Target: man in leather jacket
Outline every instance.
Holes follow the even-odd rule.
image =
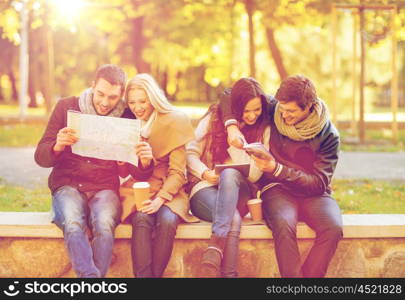
[[[274,98],[268,95],[271,132],[269,152],[267,159],[252,156],[258,166],[264,173],[260,180],[263,204],[263,212],[266,223],[272,231],[275,245],[275,250],[280,273],[282,277],[324,277],[327,271],[328,266],[342,237],[342,219],[339,207],[335,200],[331,197],[331,180],[337,163],[340,140],[338,132],[329,119],[327,108],[324,102],[317,97],[315,88],[312,82],[304,76],[297,75],[286,78],[281,84]],[[228,96],[224,93],[221,100],[221,107],[225,123],[227,127],[229,144],[243,149],[244,137],[238,129],[245,124],[238,124],[234,119],[230,108]],[[296,236],[296,230],[298,221],[303,221],[316,232],[316,239],[302,266]]]

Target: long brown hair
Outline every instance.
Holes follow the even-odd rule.
[[[234,85],[231,92],[231,108],[234,115],[239,122],[241,123],[244,110],[248,102],[254,98],[258,97],[261,99],[262,107],[262,112],[258,119],[253,125],[249,125],[245,124],[241,130],[245,138],[248,143],[257,142],[261,142],[265,128],[269,124],[268,120],[269,116],[268,111],[268,105],[265,94],[260,85],[254,78],[248,77],[239,79]]]
[[[259,83],[254,78],[241,78],[233,86],[230,94],[231,100],[231,108],[234,115],[239,122],[241,122],[244,110],[247,103],[254,98],[259,97],[262,103],[262,113],[253,125],[245,125],[241,130],[245,137],[248,143],[257,142],[262,142],[263,133],[268,123],[268,104],[264,93]],[[229,146],[227,140],[227,134],[222,117],[222,115],[219,104],[216,103],[210,106],[207,112],[202,118],[203,119],[206,115],[211,114],[207,135],[206,151],[209,151],[212,155],[212,160],[214,164],[222,163],[229,157],[227,150]]]
[[[205,150],[212,154],[212,160],[214,164],[223,163],[229,155],[228,154],[227,149],[229,146],[227,140],[227,135],[223,120],[222,115],[219,104],[215,103],[210,106],[206,114],[202,118],[209,114],[211,115],[208,128],[207,135],[207,142]]]

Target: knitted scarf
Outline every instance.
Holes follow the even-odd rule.
[[[79,107],[81,112],[87,114],[97,115],[97,113],[94,107],[93,102],[93,89],[91,88],[87,88],[89,89],[84,90],[82,94],[80,95],[79,100]],[[121,99],[120,99],[116,105],[106,116],[115,117],[121,117],[122,114],[126,106],[125,102]]]
[[[308,117],[296,124],[292,125],[287,125],[283,120],[282,115],[279,108],[279,103],[276,104],[274,115],[274,119],[277,129],[279,133],[293,140],[298,141],[302,141],[314,138],[318,133],[322,130],[329,118],[328,110],[325,104],[320,98],[314,103],[314,106]]]

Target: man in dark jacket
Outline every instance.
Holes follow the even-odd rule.
[[[334,254],[339,241],[342,237],[342,220],[340,210],[336,202],[331,196],[330,184],[338,159],[339,143],[339,135],[329,118],[327,108],[324,102],[317,97],[315,87],[309,79],[303,76],[298,75],[286,78],[281,84],[274,98],[269,96],[270,124],[271,128],[270,147],[270,153],[266,159],[251,155],[257,165],[264,173],[260,181],[262,190],[263,212],[267,224],[272,231],[275,244],[275,250],[281,277],[324,277],[327,271],[328,265]],[[304,221],[316,232],[316,238],[314,244],[302,266],[296,238],[296,229],[298,221]],[[227,127],[229,143],[239,148],[243,147],[244,138],[237,126],[244,126],[235,122],[229,109],[227,97],[223,97],[221,104]]]
[[[115,227],[119,223],[121,212],[121,206],[118,194],[119,184],[118,167],[116,162],[77,155],[72,152],[71,146],[78,140],[73,129],[67,127],[67,110],[74,110],[83,113],[103,116],[120,117],[125,109],[125,104],[122,98],[125,89],[126,77],[122,69],[114,65],[103,65],[97,71],[92,87],[84,91],[80,97],[70,97],[59,100],[51,116],[44,134],[38,144],[35,154],[35,160],[40,166],[53,168],[48,180],[48,184],[52,194],[52,206],[54,214],[54,223],[63,230],[65,242],[72,265],[78,277],[103,277],[106,273],[111,260]],[[137,168],[138,179],[143,180],[151,176],[152,168]],[[89,240],[88,231],[92,233],[92,241]]]

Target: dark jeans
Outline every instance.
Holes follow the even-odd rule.
[[[262,194],[264,217],[269,227],[272,231],[275,245],[275,250],[281,277],[324,277],[327,271],[328,266],[336,250],[339,241],[342,237],[342,219],[340,210],[335,200],[329,196],[301,197],[294,196],[277,186],[270,189]],[[300,256],[296,236],[296,229],[298,221],[303,221],[316,232],[315,242],[301,268]]]
[[[177,227],[180,221],[178,215],[174,213],[167,206],[162,205],[156,213],[152,214],[147,214],[140,212],[135,212],[131,218],[132,230],[131,251],[134,276],[139,277],[162,277],[164,271],[169,261],[172,252],[174,240],[176,233]]]
[[[114,232],[115,228],[119,222],[121,211],[121,206],[117,193],[111,190],[103,190],[96,193],[89,200],[84,193],[79,192],[76,188],[69,186],[62,186],[54,192],[52,205],[55,216],[53,222],[64,231],[64,239],[72,265],[78,277],[104,277],[108,269],[111,260],[114,241]],[[87,233],[90,227],[92,234],[92,239],[90,243]]]
[[[218,187],[214,186],[204,188],[195,193],[190,200],[191,211],[197,217],[206,221],[213,222],[212,231],[216,235],[224,237],[228,237],[225,248],[224,257],[221,268],[222,275],[225,277],[237,277],[237,263],[239,248],[239,236],[242,222],[241,213],[242,217],[247,211],[242,209],[240,213],[236,206],[245,207],[246,203],[250,198],[250,190],[246,178],[238,171],[234,169],[224,169],[221,173]]]

